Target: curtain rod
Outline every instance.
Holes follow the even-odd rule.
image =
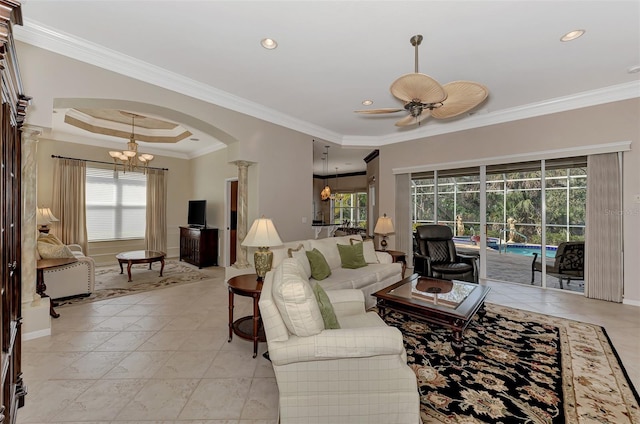
[[[102,161],[83,159],[69,157],[65,157],[57,155],[51,155],[52,158],[68,159],[73,160],[77,160],[87,162],[103,164],[110,165],[123,165],[117,163]],[[149,165],[148,169],[161,170],[168,171],[169,169],[168,168],[164,168],[150,167]]]

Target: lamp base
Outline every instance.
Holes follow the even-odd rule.
[[[258,281],[262,281],[267,272],[271,270],[272,263],[273,259],[273,252],[267,247],[259,247],[257,251],[254,254],[254,263],[256,271],[258,277]]]
[[[385,237],[384,235],[380,243],[382,252],[383,251],[386,251],[386,248],[388,244],[386,239],[386,235]]]
[[[48,226],[43,225],[41,226],[38,229],[40,233],[49,233],[50,229]]]

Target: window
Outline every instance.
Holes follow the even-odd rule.
[[[88,241],[97,241],[144,238],[146,221],[146,175],[136,172],[128,172],[86,167],[86,209]]]
[[[333,217],[332,221],[334,224],[350,226],[351,227],[366,228],[367,222],[367,192],[356,192],[354,193],[337,193],[333,202]]]

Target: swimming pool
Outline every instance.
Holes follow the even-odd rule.
[[[541,246],[539,245],[533,245],[515,244],[502,244],[501,248],[501,252],[504,253],[514,254],[528,256],[533,256],[535,252],[540,256]],[[554,258],[556,254],[557,248],[556,246],[546,246],[546,254],[547,258]],[[498,250],[498,246],[488,246],[495,250]]]
[[[503,241],[500,245],[500,239],[492,237],[489,237],[487,241],[487,247],[488,247],[496,251],[500,250],[501,253],[505,253],[527,256],[532,256],[536,253],[540,254],[541,249],[541,245],[511,243],[507,244]],[[454,243],[458,245],[463,245],[476,244],[471,241],[470,236],[455,236],[453,239]],[[557,250],[557,246],[546,246],[546,256],[549,258],[554,258]]]

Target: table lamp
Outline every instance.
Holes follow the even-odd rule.
[[[36,221],[37,225],[40,225],[39,231],[43,233],[48,233],[50,230],[48,226],[51,222],[57,222],[60,220],[54,216],[51,211],[47,206],[42,208],[38,208]]]
[[[271,219],[262,217],[254,221],[248,233],[240,245],[245,246],[258,248],[254,255],[254,262],[258,281],[262,281],[267,272],[271,269],[273,257],[273,252],[268,248],[270,247],[282,245],[283,243],[280,238]]]
[[[385,251],[386,249],[387,243],[386,239],[388,234],[390,234],[394,232],[393,224],[391,218],[384,214],[383,216],[378,218],[377,222],[374,229],[374,233],[383,236],[382,240],[380,243],[382,250]]]

